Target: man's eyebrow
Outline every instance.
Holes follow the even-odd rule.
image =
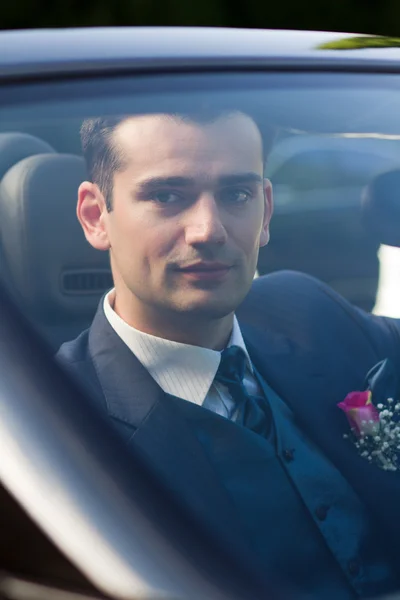
[[[256,183],[263,184],[263,178],[258,174],[254,172],[244,172],[246,173],[241,173],[223,176],[218,179],[218,184],[222,186],[226,186],[235,185],[243,183]]]
[[[154,190],[155,189],[165,187],[176,187],[180,188],[187,187],[193,187],[197,184],[195,178],[190,178],[178,176],[170,176],[168,177],[155,177],[144,180],[139,183],[137,192],[140,193],[145,194]],[[228,186],[246,183],[255,183],[262,184],[263,178],[255,172],[245,172],[221,176],[217,180],[217,185],[222,186]]]
[[[195,185],[195,180],[190,178],[183,177],[177,176],[171,176],[169,177],[155,177],[151,178],[141,181],[138,185],[138,191],[144,193],[147,191],[151,191],[157,188],[166,187],[187,187]]]

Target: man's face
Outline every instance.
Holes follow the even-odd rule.
[[[110,255],[117,295],[129,296],[132,308],[144,312],[146,308],[167,314],[178,313],[220,318],[234,311],[248,292],[256,269],[259,247],[268,242],[268,225],[271,213],[271,191],[269,183],[263,181],[262,144],[258,128],[249,117],[239,113],[201,124],[164,115],[134,117],[121,123],[114,133],[113,141],[123,154],[125,167],[114,174],[112,212],[102,211],[100,222]]]

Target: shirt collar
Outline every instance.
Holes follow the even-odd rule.
[[[114,291],[112,288],[104,298],[104,313],[112,328],[148,371],[153,378],[165,392],[200,405],[203,403],[216,375],[221,359],[221,352],[210,349],[176,342],[151,335],[140,331],[129,325],[113,310]],[[246,348],[236,316],[234,316],[232,333],[227,346],[236,345],[243,349],[246,355],[248,369],[252,371],[251,361]]]

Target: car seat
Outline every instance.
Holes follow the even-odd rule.
[[[36,154],[43,153],[54,153],[55,151],[48,143],[31,135],[19,132],[7,132],[5,133],[0,133],[0,181],[8,170],[15,164],[26,157]],[[5,265],[2,248],[1,235],[0,237],[0,278],[4,279],[5,275],[4,271]]]
[[[37,154],[46,153],[48,154],[56,152],[48,143],[41,139],[28,134],[17,132],[0,133],[0,181],[7,171],[15,164],[25,158]]]
[[[8,286],[15,299],[34,326],[50,343],[55,350],[62,342],[74,337],[90,324],[101,296],[112,284],[108,253],[96,251],[87,243],[75,213],[78,185],[87,178],[83,158],[73,155],[47,153],[28,157],[20,161],[9,169],[0,183],[0,231],[3,241],[3,250],[8,276]]]

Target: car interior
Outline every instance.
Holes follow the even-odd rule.
[[[107,254],[95,251],[86,241],[76,218],[74,209],[77,187],[86,177],[83,159],[75,155],[57,153],[50,148],[48,152],[31,153],[8,169],[1,182],[0,205],[2,228],[3,275],[9,290],[28,316],[55,348],[62,342],[79,334],[90,323],[101,295],[112,286]],[[26,138],[6,133],[9,144],[24,143]],[[37,149],[41,150],[41,141],[37,138]],[[33,138],[29,138],[33,151]],[[42,222],[46,214],[46,225]]]
[[[112,286],[108,255],[94,250],[86,241],[75,215],[76,190],[86,176],[83,158],[77,154],[59,152],[46,140],[25,132],[8,132],[0,134],[0,188],[1,276],[9,293],[32,324],[54,350],[89,326],[101,296]],[[400,170],[394,169],[372,178],[367,187],[357,182],[357,203],[349,203],[340,209],[319,205],[302,216],[299,211],[291,211],[285,206],[284,195],[288,191],[278,188],[289,180],[281,170],[293,168],[293,158],[291,165],[283,164],[272,177],[278,198],[274,229],[282,234],[273,236],[270,246],[261,252],[258,268],[260,274],[283,268],[303,270],[328,282],[351,301],[368,310],[373,307],[379,275],[379,267],[376,253],[380,243],[395,247],[400,246],[400,235],[397,226],[400,209],[396,192],[400,183]],[[29,600],[68,594],[71,600],[95,600],[106,597],[66,557],[29,517],[4,488],[0,487],[3,522],[0,556],[3,567],[9,574],[0,579],[0,597],[6,600]],[[296,160],[304,163],[316,157],[299,155]],[[332,247],[341,248],[342,254],[332,259]],[[354,246],[348,245],[349,230]],[[314,252],[318,243],[319,253]]]
[[[357,81],[351,76],[269,74],[269,88],[265,91],[266,80],[248,75],[246,92],[238,92],[239,75],[226,75],[224,85],[233,85],[232,103],[254,114],[261,129],[273,123],[276,134],[266,162],[265,174],[272,181],[275,205],[269,245],[261,249],[257,269],[258,276],[285,269],[302,271],[322,280],[354,304],[367,311],[374,311],[381,275],[380,250],[385,243],[393,246],[393,254],[399,253],[394,225],[397,208],[396,192],[399,163],[399,142],[396,80],[387,77],[387,87],[377,88],[374,77],[359,76]],[[5,92],[5,105],[0,112],[0,277],[25,314],[54,350],[89,326],[101,296],[112,286],[108,254],[94,250],[86,241],[75,214],[77,187],[86,177],[79,132],[83,117],[92,114],[119,114],[134,97],[133,112],[160,111],[160,103],[171,111],[196,101],[199,106],[211,97],[216,106],[226,103],[226,90],[209,94],[201,86],[220,85],[211,75],[184,77],[185,95],[179,94],[180,79],[168,75],[168,84],[161,82],[162,94],[158,94],[161,79],[146,80],[146,86],[137,78],[114,79],[112,91],[105,80],[54,85],[54,100],[42,95],[45,88],[31,86],[32,103],[25,106],[26,96]],[[392,173],[384,186],[375,184],[386,173]],[[310,110],[310,100],[316,93],[318,110]],[[253,80],[256,92],[249,94]]]
[[[271,241],[260,253],[257,269],[258,276],[284,269],[302,271],[323,280],[352,303],[367,311],[374,311],[382,273],[379,255],[382,245],[400,253],[400,205],[397,192],[400,186],[399,137],[384,138],[395,129],[389,116],[379,114],[380,129],[378,135],[371,122],[360,123],[364,98],[338,111],[340,118],[335,123],[336,104],[325,103],[326,112],[310,111],[308,91],[303,98],[299,91],[296,109],[305,114],[289,123],[287,117],[295,112],[293,100],[284,90],[285,98],[278,94],[269,107],[284,116],[285,124],[280,129],[267,161],[266,174],[273,183],[275,210],[271,230]],[[108,253],[94,250],[86,241],[75,214],[78,185],[86,178],[86,170],[80,147],[79,134],[82,116],[71,116],[68,108],[64,117],[38,119],[27,111],[24,118],[12,120],[0,115],[0,280],[15,303],[54,353],[63,342],[73,338],[90,325],[101,297],[112,285]],[[6,489],[0,488],[0,505],[7,508],[2,515],[5,532],[0,543],[0,555],[7,557],[6,570],[41,579],[43,565],[53,572],[52,583],[62,585],[67,580],[89,596],[97,593],[91,585],[47,539],[14,502]],[[15,593],[12,578],[0,579],[0,599],[21,600],[47,597],[40,588],[19,588]],[[20,529],[5,528],[9,518],[20,524]],[[376,100],[371,96],[370,106],[375,110]],[[21,553],[17,544],[26,545]],[[49,107],[44,102],[42,112]]]
[[[86,177],[84,160],[81,156],[56,150],[48,141],[25,132],[5,132],[0,135],[0,274],[9,292],[35,327],[56,350],[62,342],[76,336],[90,324],[101,296],[112,286],[108,255],[93,249],[86,241],[75,214],[77,187]],[[368,174],[364,172],[352,186],[344,189],[349,198],[340,205],[332,200],[332,191],[325,181],[335,173],[326,173],[320,188],[310,189],[316,177],[315,164],[328,165],[332,172],[335,168],[330,147],[332,140],[325,143],[326,161],[320,153],[304,149],[277,166],[271,175],[275,196],[275,213],[273,218],[271,241],[259,254],[258,275],[283,269],[304,271],[326,282],[353,303],[368,311],[373,309],[378,285],[379,265],[377,253],[380,243],[398,244],[398,235],[393,223],[398,210],[396,193],[399,170],[388,171],[385,186],[369,180],[368,202],[362,202],[365,185],[368,181]],[[301,183],[309,167],[308,187]],[[375,180],[382,182],[382,173]],[[315,165],[312,178],[311,164]]]

